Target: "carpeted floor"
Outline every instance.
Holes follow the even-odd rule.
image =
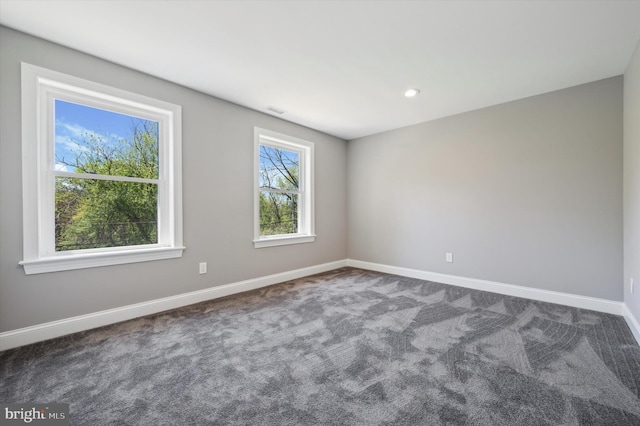
[[[0,353],[0,402],[70,403],[71,424],[86,425],[119,424],[146,425],[316,425],[640,425],[640,349],[622,317],[351,268],[346,268],[219,300],[207,302]]]

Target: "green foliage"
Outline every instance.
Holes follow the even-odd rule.
[[[260,228],[262,236],[298,233],[298,213],[297,209],[298,203],[296,194],[281,194],[270,192],[260,192]]]
[[[157,243],[157,185],[153,183],[123,182],[113,180],[72,177],[61,177],[56,180],[56,251],[149,244]],[[123,176],[153,179],[158,178],[158,156],[157,123],[145,122],[133,127],[133,134],[130,140],[121,140],[116,143],[109,142],[104,138],[86,134],[78,143],[80,148],[73,164],[65,163],[79,173],[107,176]]]

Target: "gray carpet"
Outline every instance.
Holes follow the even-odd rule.
[[[0,353],[1,402],[70,403],[71,424],[194,425],[208,424],[272,425],[640,425],[640,349],[622,317],[351,268],[346,268],[219,300],[207,302]]]

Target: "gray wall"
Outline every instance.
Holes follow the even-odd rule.
[[[210,97],[202,94],[0,26],[0,332],[215,286],[346,258],[346,143],[342,140]],[[20,65],[22,61],[181,105],[183,109],[183,171],[184,241],[187,248],[181,259],[26,276],[18,263],[22,258],[21,128]],[[257,126],[315,142],[316,166],[316,243],[260,249],[253,249],[253,126]],[[208,262],[209,274],[198,275],[200,261]]]
[[[0,332],[346,258],[616,300],[623,300],[622,145],[622,77],[609,79],[351,141],[343,141],[42,40],[0,27]],[[186,250],[182,259],[26,276],[18,263],[22,258],[22,222],[20,100],[20,60],[183,105],[184,230]],[[316,142],[316,228],[318,236],[316,243],[255,250],[252,244],[252,165],[254,125]],[[639,171],[640,55],[638,49],[625,77],[625,281],[632,273],[640,281],[640,186]],[[633,297],[625,290],[625,302],[640,319],[640,282]],[[197,266],[202,260],[209,263],[209,274],[199,276]],[[444,263],[444,252],[454,252],[454,264]]]
[[[624,283],[624,301],[638,322],[640,320],[640,42],[639,42],[624,76]],[[629,283],[631,276],[635,281],[635,291],[631,295]]]
[[[622,103],[622,76],[600,81],[354,140],[348,143],[349,257],[354,259],[447,274],[622,301]],[[454,253],[454,263],[445,263],[445,251]]]

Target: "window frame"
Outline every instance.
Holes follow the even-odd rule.
[[[24,267],[25,275],[130,263],[181,257],[184,249],[182,237],[181,122],[181,106],[22,62],[21,66],[22,80],[22,171],[23,193],[23,260],[18,263]],[[152,120],[158,122],[159,175],[157,180],[158,190],[158,243],[154,244],[62,251],[55,251],[55,177],[91,177],[79,174],[57,171],[55,167],[55,99]],[[106,180],[132,180],[115,176]]]
[[[254,248],[260,248],[305,243],[315,242],[314,185],[314,143],[304,140],[261,128],[254,127]],[[260,149],[261,145],[288,150],[299,154],[299,162],[298,213],[298,232],[296,233],[262,236],[260,232],[260,193],[264,190],[260,189]]]

